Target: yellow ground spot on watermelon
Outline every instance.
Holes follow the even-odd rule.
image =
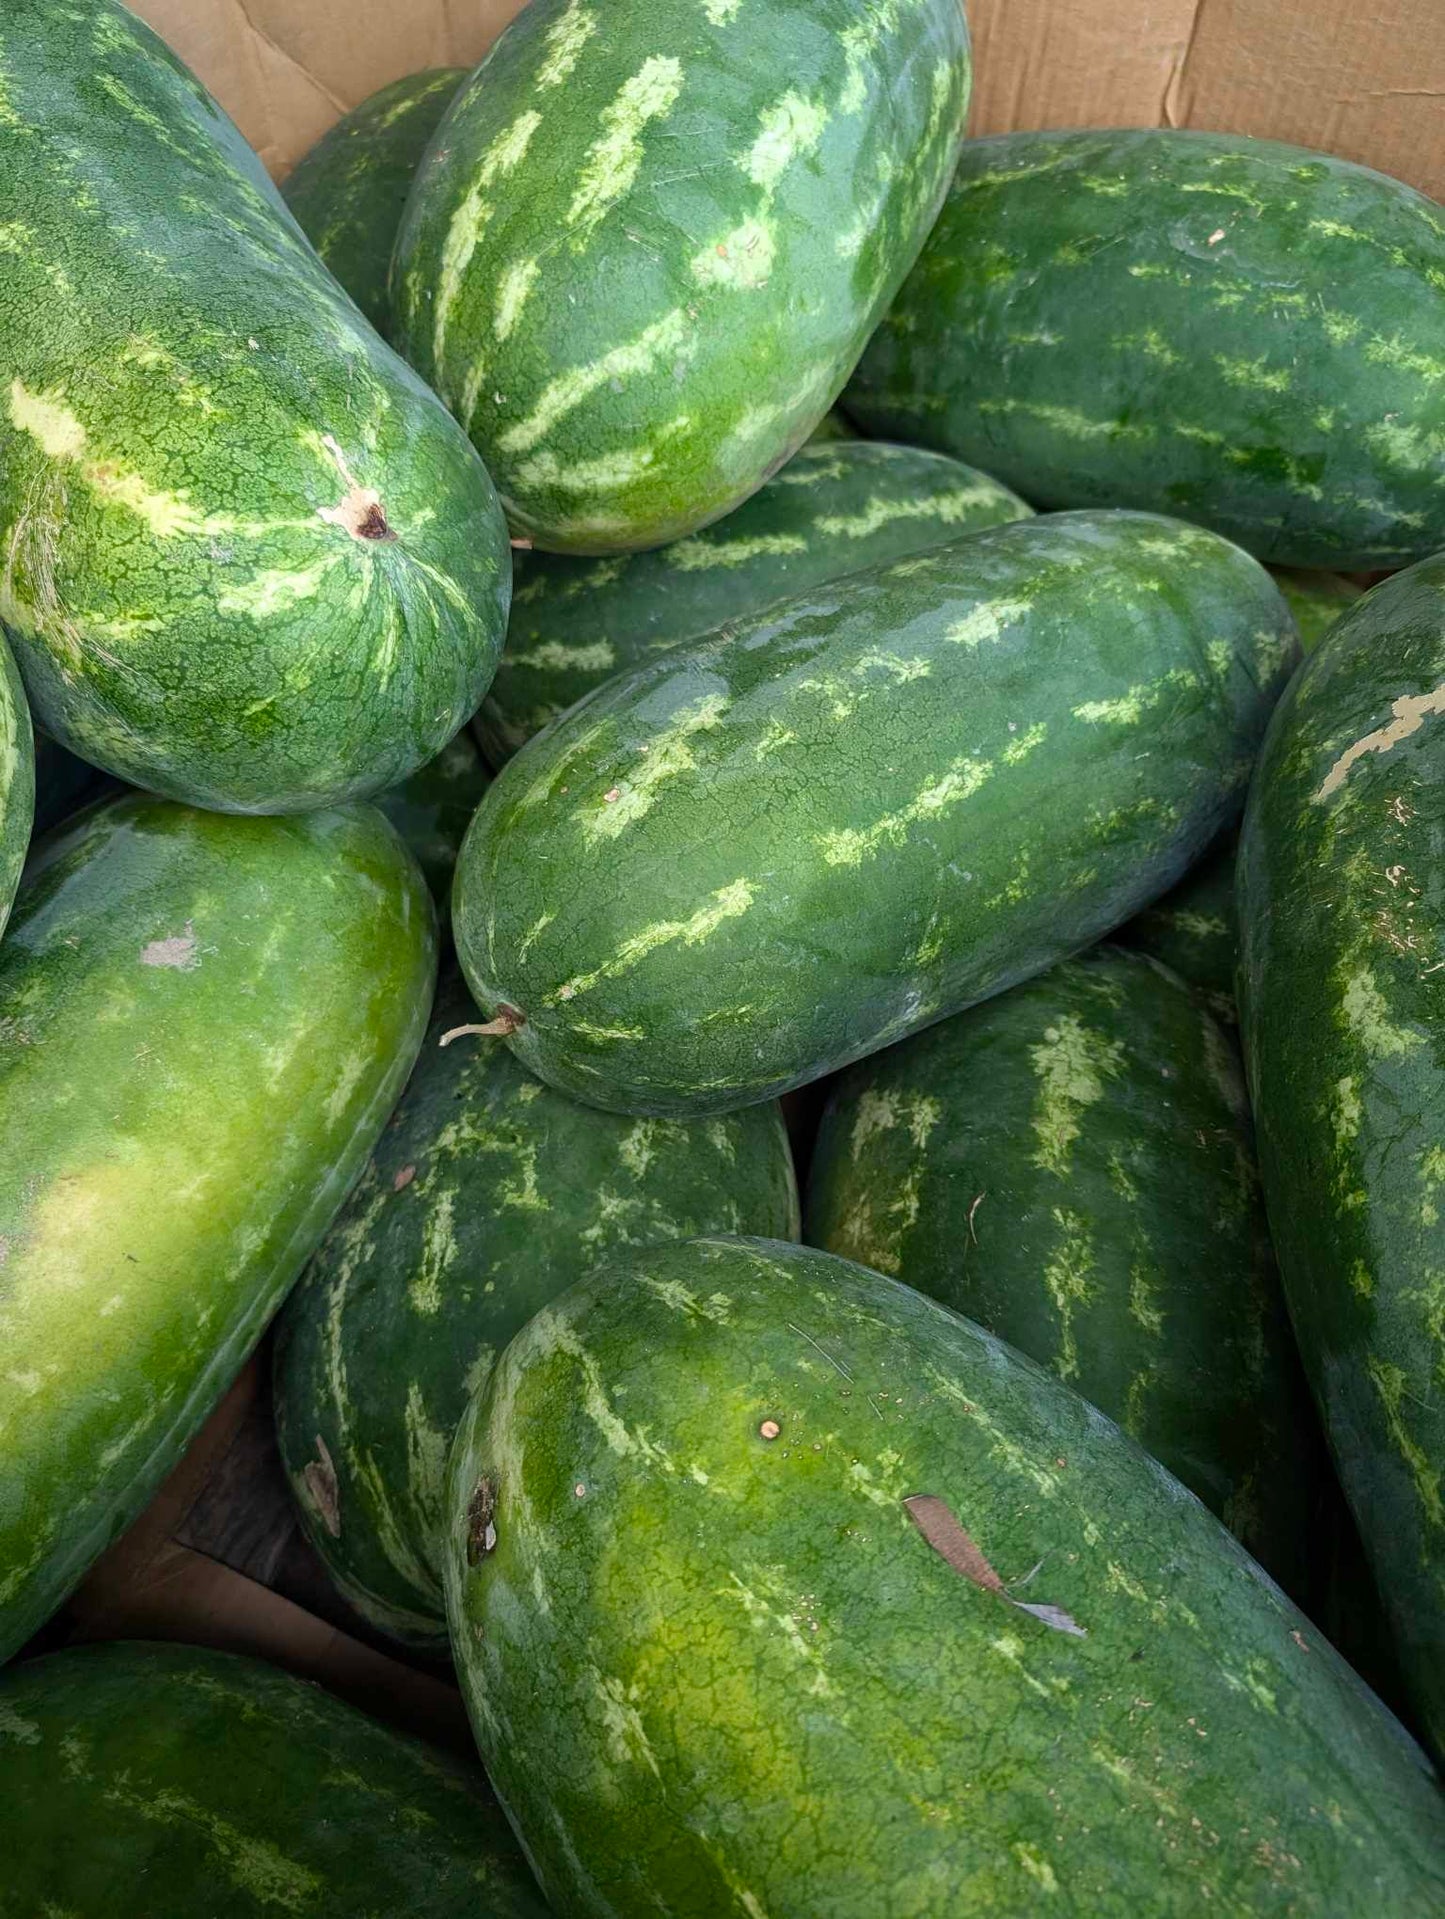
[[[428,1206],[419,1263],[408,1284],[408,1297],[413,1308],[429,1318],[441,1309],[443,1282],[458,1253],[455,1235],[455,1192],[445,1188],[434,1196],[427,1194]]]
[[[588,842],[616,838],[650,811],[663,786],[695,768],[696,762],[691,743],[697,734],[716,729],[729,708],[729,699],[723,694],[708,694],[691,707],[682,709],[649,743],[647,754],[636,762],[636,770],[609,787],[599,800],[591,800],[575,810],[573,815]]]
[[[104,1798],[120,1805],[148,1824],[179,1827],[189,1835],[203,1837],[233,1885],[260,1905],[277,1907],[296,1914],[315,1904],[326,1884],[319,1874],[285,1854],[270,1841],[244,1831],[199,1802],[173,1788],[151,1791],[133,1789],[126,1773],[108,1775]]]
[[[439,1526],[443,1521],[446,1466],[451,1435],[431,1422],[418,1382],[413,1379],[408,1384],[404,1421],[408,1485],[414,1502],[428,1526]]]
[[[540,270],[538,261],[533,258],[510,262],[499,279],[493,330],[498,341],[505,341],[514,329]],[[464,406],[468,413],[475,410],[475,398],[468,407],[464,395]]]
[[[1342,1019],[1347,1030],[1371,1059],[1399,1057],[1424,1043],[1419,1032],[1396,1025],[1391,1019],[1388,1005],[1380,991],[1373,970],[1367,966],[1360,966],[1346,977],[1340,1003]]]
[[[665,562],[671,569],[681,572],[694,572],[742,566],[757,558],[768,556],[785,556],[806,551],[808,542],[801,534],[781,532],[734,540],[683,539],[665,550]]]
[[[1014,1841],[1010,1849],[1021,1867],[1046,1895],[1056,1894],[1059,1890],[1059,1881],[1050,1863],[1038,1848],[1024,1841]]]
[[[539,89],[548,89],[559,85],[570,76],[582,52],[597,30],[599,23],[596,14],[581,5],[579,0],[569,0],[569,4],[543,37],[548,54],[537,73],[536,84]]]
[[[566,1001],[604,981],[629,973],[654,952],[672,944],[691,946],[703,943],[725,923],[746,914],[754,902],[757,890],[749,880],[742,877],[711,894],[710,901],[687,919],[655,922],[623,941],[611,957],[589,973],[576,975],[543,1000],[549,1008]]]
[[[1273,368],[1262,358],[1251,360],[1216,354],[1213,361],[1229,384],[1253,390],[1281,393],[1289,391],[1292,382],[1288,369]]]
[[[1066,1381],[1078,1373],[1078,1354],[1074,1326],[1075,1307],[1087,1305],[1093,1292],[1090,1282],[1096,1267],[1092,1237],[1083,1216],[1067,1209],[1052,1208],[1052,1216],[1061,1236],[1044,1265],[1043,1278],[1059,1320],[1059,1346],[1054,1369]]]
[[[683,86],[683,70],[679,61],[671,56],[652,56],[628,79],[602,113],[600,134],[588,150],[564,221],[568,227],[580,229],[576,245],[584,244],[596,227],[631,189],[643,158],[642,132],[651,122],[668,116]]]
[[[815,149],[828,122],[828,115],[823,108],[794,91],[790,91],[764,109],[760,117],[759,132],[751,147],[738,163],[753,182],[768,191],[774,190],[790,165]]]
[[[881,816],[865,829],[838,829],[814,837],[827,865],[859,867],[886,846],[899,847],[906,843],[913,825],[938,819],[976,794],[995,773],[994,763],[963,755],[951,763],[943,776],[923,789],[903,807]]]
[[[1029,1050],[1038,1086],[1031,1123],[1036,1142],[1034,1164],[1065,1179],[1069,1174],[1073,1143],[1078,1137],[1083,1114],[1103,1097],[1106,1080],[1118,1076],[1125,1052],[1121,1042],[1109,1040],[1081,1020],[1077,1014],[1069,1013],[1045,1029],[1043,1040]]]
[[[1404,1402],[1407,1398],[1418,1401],[1419,1397],[1411,1388],[1408,1376],[1400,1367],[1384,1359],[1377,1352],[1366,1356],[1366,1369],[1379,1397],[1391,1441],[1408,1467],[1428,1524],[1435,1528],[1445,1523],[1445,1510],[1441,1496],[1441,1472],[1409,1430],[1404,1417]]]
[[[484,155],[475,179],[453,213],[443,244],[436,282],[432,354],[438,376],[443,366],[449,323],[472,258],[496,208],[488,193],[498,180],[508,177],[522,161],[543,116],[533,108],[523,112],[496,136]]]
[[[532,413],[506,431],[499,442],[504,452],[525,453],[538,445],[548,432],[599,388],[607,384],[650,373],[664,358],[685,363],[696,353],[696,337],[690,335],[685,308],[677,307],[594,361],[555,376],[543,390]]]
[[[1008,627],[1028,614],[1032,605],[1030,601],[1016,599],[982,603],[947,628],[943,638],[950,643],[974,648],[998,640]]]

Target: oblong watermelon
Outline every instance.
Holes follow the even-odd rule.
[[[361,1169],[406,1079],[425,1028],[437,963],[434,913],[421,875],[392,827],[369,805],[327,809],[289,819],[243,820],[134,794],[89,811],[50,836],[32,862],[0,953],[0,1249],[0,1659],[22,1644],[147,1499],[233,1377]]]
[[[39,724],[83,758],[146,788],[227,811],[282,812],[383,790],[432,757],[477,707],[499,654],[510,586],[505,525],[484,467],[435,397],[377,338],[307,245],[256,156],[190,73],[116,0],[70,6],[15,0],[0,19],[0,232],[7,236],[0,287],[0,609]]]
[[[433,760],[375,798],[377,806],[393,822],[416,857],[439,906],[447,900],[456,859],[472,817],[490,780],[477,746],[464,728]]]
[[[1095,939],[1168,887],[1237,808],[1266,719],[1297,649],[1288,610],[1262,567],[1214,534],[1149,515],[1089,513],[1020,521],[815,589],[608,682],[512,760],[484,797],[458,862],[453,918],[458,951],[479,1005],[514,1026],[509,1042],[532,1070],[575,1097],[622,1111],[673,1113],[730,1109],[812,1079],[1024,978]]]
[[[1007,488],[969,467],[924,450],[856,440],[811,443],[740,508],[693,537],[644,554],[587,560],[544,554],[517,556],[512,616],[502,660],[475,724],[487,757],[498,767],[534,733],[602,681],[673,645],[699,636],[785,596],[989,526],[1030,516],[1031,509]]]
[[[290,211],[334,277],[383,336],[389,331],[388,277],[395,240],[416,169],[442,117],[468,72],[463,68],[437,68],[414,73],[382,87],[337,121],[295,165],[281,189]]]
[[[0,936],[4,931],[30,840],[36,800],[35,753],[29,709],[19,675],[8,647],[0,636]]]
[[[901,1280],[954,1308],[1050,1369],[1122,1426],[1205,1502],[1301,1604],[1309,1602],[1306,1567],[1322,1448],[1285,1310],[1260,1195],[1242,1071],[1232,1042],[1179,979],[1143,956],[1104,946],[855,1066],[836,1083],[815,1146],[807,1188],[807,1241]]]
[[[465,1418],[452,1459],[447,1595],[453,1642],[475,1731],[491,1777],[554,1906],[567,1914],[922,1916],[1034,1919],[1039,1914],[1436,1915],[1445,1903],[1445,1806],[1422,1754],[1312,1626],[1198,1502],[1082,1398],[981,1330],[906,1287],[820,1252],[755,1240],[701,1240],[638,1253],[568,1292],[517,1336]]]
[[[1161,962],[1202,994],[1216,1017],[1232,1026],[1237,1022],[1235,975],[1238,956],[1238,928],[1235,899],[1237,836],[1231,831],[1170,890],[1119,931],[1118,939]]]
[[[928,244],[847,387],[846,407],[867,431],[937,447],[997,474],[1042,507],[1127,506],[1170,512],[1212,526],[1264,559],[1292,567],[1355,569],[1396,567],[1445,545],[1445,490],[1439,485],[1445,430],[1445,346],[1439,316],[1445,281],[1445,210],[1400,182],[1336,157],[1234,134],[1138,130],[1015,133],[969,143]]]
[[[423,160],[398,238],[391,289],[397,342],[482,449],[514,530],[548,551],[603,553],[662,545],[729,511],[784,462],[822,419],[922,244],[941,202],[962,136],[971,79],[967,29],[959,0],[892,0],[860,9],[853,0],[668,0],[602,12],[580,0],[533,0],[503,33],[454,103]]]
[[[406,1912],[430,1919],[541,1919],[546,1909],[519,1849],[481,1776],[376,1723],[337,1698],[255,1659],[184,1646],[125,1642],[83,1646],[12,1667],[0,1679],[0,1750],[6,1788],[0,1799],[0,1850],[5,1860],[3,1909],[16,1915],[108,1915],[114,1919],[272,1919],[278,1912],[333,1919]]]
[[[1419,1719],[1438,1750],[1445,1751],[1445,1405],[1441,1387],[1445,1350],[1445,818],[1436,797],[1445,781],[1445,557],[1436,557],[1376,587],[1345,616],[1295,679],[1275,721],[1252,790],[1240,851],[1241,1011],[1268,1206],[1291,1312],[1344,1485],[1373,1564]]]
[[[576,1104],[541,1084],[497,1044],[439,1043],[448,1031],[478,1017],[463,984],[455,978],[443,984],[421,1057],[392,1123],[281,1316],[275,1363],[275,1408],[280,1450],[308,1535],[344,1595],[373,1625],[410,1645],[445,1654],[441,1527],[446,1451],[459,1419],[494,1359],[529,1317],[571,1284],[630,1247],[717,1231],[797,1238],[798,1202],[786,1132],[774,1103],[708,1120],[625,1119]]]

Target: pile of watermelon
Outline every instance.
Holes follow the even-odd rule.
[[[840,1919],[1046,1914],[1428,1915],[1444,1909],[1445,1484],[1445,209],[1357,164],[1236,136],[1170,131],[1026,133],[965,143],[970,42],[957,0],[532,0],[477,70],[402,79],[343,119],[278,191],[220,108],[118,0],[12,0],[0,22],[0,1317],[0,1913],[569,1915]],[[457,1673],[484,1768],[465,1769],[256,1661],[154,1643],[52,1647],[67,1596],[158,1487],[271,1323],[276,1433],[306,1533],[366,1631]]]

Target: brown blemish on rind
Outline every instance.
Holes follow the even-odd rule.
[[[341,526],[355,539],[374,542],[395,541],[398,536],[387,520],[379,495],[375,490],[358,485],[337,441],[329,434],[322,437],[322,444],[335,463],[346,485],[347,491],[337,506],[318,508],[318,517],[328,524]]]
[[[314,1437],[318,1458],[304,1466],[302,1477],[306,1490],[324,1525],[332,1537],[339,1537],[341,1532],[338,1481],[329,1450],[319,1433]]]
[[[398,1171],[393,1180],[393,1192],[400,1192],[413,1182],[416,1176],[416,1168],[414,1164],[409,1164]]]
[[[1029,1604],[1014,1598],[999,1575],[953,1513],[946,1501],[935,1495],[913,1495],[904,1499],[905,1510],[928,1544],[954,1570],[981,1589],[1004,1599],[1008,1604],[1035,1617],[1055,1631],[1078,1637],[1088,1636],[1064,1609],[1050,1605]],[[1037,1565],[1026,1578],[1030,1580],[1039,1569]]]
[[[1427,717],[1445,713],[1445,681],[1428,692],[1419,696],[1402,695],[1392,703],[1390,723],[1366,735],[1347,749],[1336,761],[1312,797],[1316,803],[1327,799],[1342,786],[1351,768],[1357,760],[1369,753],[1384,753],[1419,730]]]
[[[518,1030],[526,1024],[525,1016],[517,1009],[504,1005],[492,1021],[484,1023],[468,1023],[450,1029],[439,1038],[438,1045],[444,1048],[460,1037],[471,1035],[505,1037]]]
[[[495,1548],[497,1537],[494,1521],[497,1501],[497,1485],[489,1476],[483,1476],[478,1482],[467,1509],[467,1528],[466,1553],[468,1566],[474,1567]]]
[[[198,943],[193,930],[193,922],[187,921],[182,934],[152,941],[142,948],[140,958],[143,965],[180,970],[195,970],[199,965]]]
[[[772,1441],[779,1437],[781,1429],[779,1422],[770,1418],[762,1421],[759,1427],[760,1437],[766,1441]]]

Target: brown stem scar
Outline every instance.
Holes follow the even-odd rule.
[[[467,1023],[450,1029],[439,1038],[438,1045],[444,1048],[457,1039],[466,1036],[505,1037],[522,1028],[526,1023],[525,1016],[515,1008],[503,1006],[493,1020],[483,1023]]]
[[[1080,1638],[1088,1635],[1063,1608],[1027,1603],[1014,1598],[981,1549],[974,1542],[944,1499],[934,1495],[913,1495],[904,1499],[905,1510],[927,1543],[955,1571],[981,1589],[1004,1599],[1008,1604],[1035,1617],[1054,1630]]]

